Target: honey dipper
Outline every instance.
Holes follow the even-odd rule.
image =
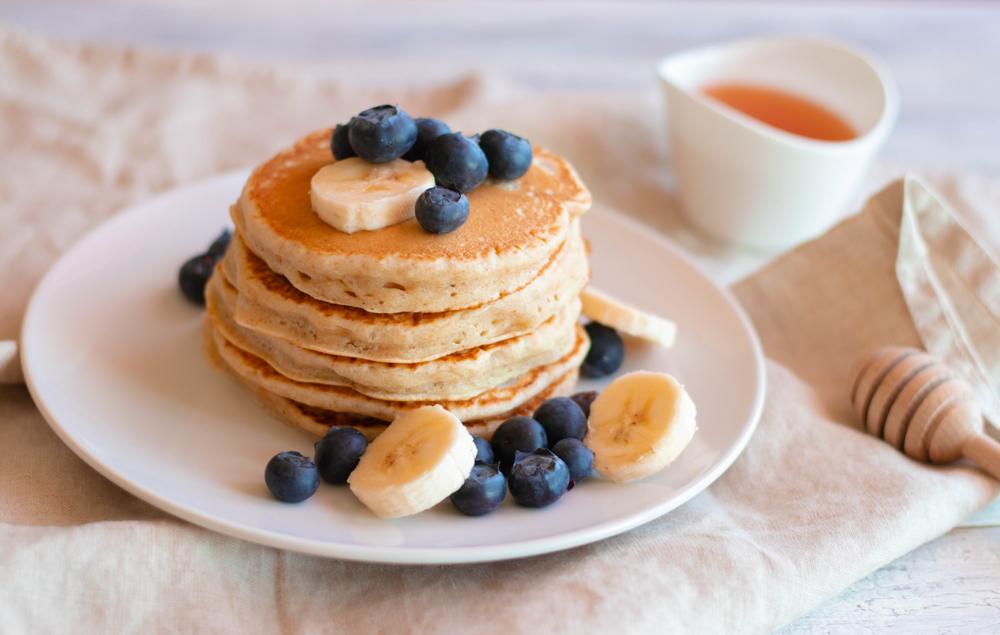
[[[914,348],[886,347],[875,350],[863,359],[855,376],[851,396],[854,409],[868,433],[879,437],[914,459],[939,464],[965,458],[1000,480],[1000,444],[983,433],[983,416],[969,385],[953,373],[937,358]]]

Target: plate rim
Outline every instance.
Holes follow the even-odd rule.
[[[598,213],[645,234],[715,288],[734,312],[749,339],[756,369],[756,388],[752,408],[738,437],[721,458],[701,475],[681,488],[678,494],[661,503],[635,513],[587,527],[551,536],[489,546],[421,547],[355,545],[296,537],[219,518],[171,500],[146,487],[134,483],[125,475],[87,451],[47,407],[36,384],[30,351],[31,334],[39,321],[36,317],[45,290],[71,256],[109,228],[142,211],[144,207],[159,198],[182,195],[188,190],[194,190],[246,176],[251,169],[243,168],[221,173],[160,192],[131,204],[91,228],[56,259],[32,291],[20,333],[20,356],[25,382],[34,403],[52,430],[87,465],[122,489],[165,512],[202,528],[257,544],[311,555],[350,561],[408,565],[460,564],[510,560],[570,549],[602,540],[628,531],[673,511],[706,489],[726,472],[744,450],[759,425],[766,393],[766,369],[762,347],[757,333],[745,311],[728,288],[717,283],[708,276],[701,266],[657,230],[604,204],[595,203]]]

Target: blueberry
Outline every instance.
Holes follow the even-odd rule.
[[[344,427],[332,427],[322,439],[315,444],[315,458],[321,477],[329,483],[338,484],[345,483],[348,477],[355,468],[367,448],[368,442],[364,435],[356,429]]]
[[[441,135],[446,134],[451,132],[450,127],[442,121],[431,118],[417,118],[415,121],[418,131],[417,140],[411,148],[402,158],[409,161],[424,160],[426,149],[429,142]]]
[[[225,229],[211,244],[208,249],[207,254],[217,260],[223,257],[232,237],[232,233],[229,229]]]
[[[601,378],[614,373],[620,368],[624,360],[624,345],[622,339],[614,329],[592,321],[584,327],[591,341],[591,347],[581,366],[581,372],[585,377],[594,378]]]
[[[542,448],[528,454],[519,453],[516,461],[511,468],[508,483],[511,494],[516,503],[523,506],[537,508],[544,507],[555,502],[567,491],[570,481],[570,472],[565,462],[547,449]]]
[[[503,472],[508,472],[516,457],[516,452],[531,452],[537,449],[547,447],[548,443],[545,430],[540,423],[531,417],[519,416],[507,420],[499,426],[493,434],[492,441],[492,446],[497,459]]]
[[[588,391],[575,394],[570,397],[581,409],[586,417],[589,418],[591,405],[598,395],[597,391]]]
[[[465,223],[469,213],[469,205],[468,198],[460,192],[445,187],[435,186],[422,193],[418,198],[415,204],[415,215],[418,222],[425,231],[435,234],[441,234],[453,231]]]
[[[184,263],[178,272],[178,283],[183,294],[189,301],[202,306],[206,303],[204,293],[206,284],[213,271],[216,264],[216,258],[206,253],[191,258]]]
[[[459,133],[449,133],[437,137],[428,144],[425,155],[425,161],[429,170],[434,175],[438,185],[463,192],[471,191],[486,179],[488,171],[488,162],[486,156],[477,143]]]
[[[496,460],[494,452],[490,442],[479,436],[472,436],[477,450],[476,461],[488,464],[496,464]]]
[[[506,482],[504,477],[495,466],[477,462],[473,467],[470,475],[461,488],[451,495],[450,499],[454,506],[462,513],[469,516],[480,516],[490,513],[499,507],[506,495]]]
[[[358,156],[367,161],[374,163],[383,163],[399,158],[413,146],[417,138],[417,127],[414,121],[404,110],[392,105],[381,105],[361,112],[350,120],[348,135],[351,147]]]
[[[591,474],[593,466],[594,454],[582,441],[574,438],[566,438],[553,445],[552,452],[561,459],[568,467],[571,480],[575,482],[580,482]]]
[[[349,138],[349,125],[345,124],[337,124],[331,136],[331,151],[335,159],[340,160],[356,156],[356,153],[351,145]]]
[[[280,501],[294,503],[303,501],[314,494],[320,483],[319,472],[316,465],[309,459],[296,451],[286,451],[278,454],[271,458],[267,464],[265,471],[265,483],[274,497]]]
[[[534,413],[533,418],[539,422],[545,430],[550,447],[564,438],[571,438],[582,439],[587,432],[587,419],[580,407],[571,399],[567,397],[557,397],[546,400]]]
[[[513,180],[522,176],[529,170],[532,160],[532,148],[529,141],[504,130],[492,129],[482,133],[479,143],[489,162],[489,173],[492,177],[503,180]]]

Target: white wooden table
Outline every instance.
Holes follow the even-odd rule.
[[[417,4],[382,2],[363,4],[300,0],[271,3],[142,0],[128,4],[106,0],[73,6],[36,0],[29,3],[0,3],[0,19],[45,32],[78,39],[151,43],[159,46],[214,50],[261,58],[336,58],[338,62],[385,60],[412,66],[414,77],[441,79],[465,70],[486,68],[539,88],[648,89],[655,60],[668,52],[710,41],[760,34],[818,34],[850,40],[876,52],[888,62],[899,84],[903,106],[900,120],[881,157],[901,166],[972,170],[1000,179],[1000,4],[962,2],[718,3],[493,3],[481,2]],[[885,567],[785,629],[786,633],[825,632],[1000,632],[1000,507],[999,503],[964,526]],[[722,267],[716,255],[703,253],[703,262],[725,282],[760,262],[743,254]]]

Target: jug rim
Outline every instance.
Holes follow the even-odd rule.
[[[831,38],[800,36],[768,36],[737,39],[699,46],[674,52],[660,59],[656,65],[656,73],[662,84],[683,93],[693,100],[749,130],[782,143],[810,149],[831,151],[850,150],[858,146],[878,142],[887,135],[898,115],[899,107],[898,91],[886,65],[876,55],[855,45]],[[790,45],[804,45],[824,48],[848,55],[861,62],[872,72],[881,90],[882,106],[875,123],[864,132],[849,140],[837,141],[814,139],[786,131],[766,123],[678,82],[671,72],[670,67],[687,58],[705,54],[711,51],[767,48]]]

